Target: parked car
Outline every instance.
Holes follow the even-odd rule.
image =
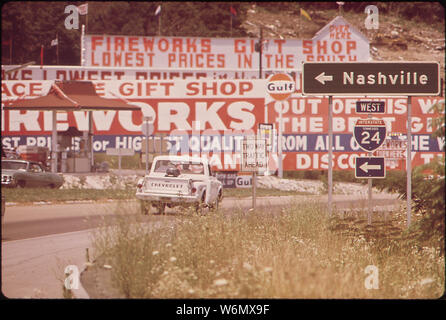
[[[15,188],[16,187],[41,187],[60,188],[64,181],[62,176],[51,172],[47,172],[41,164],[37,162],[24,160],[2,160],[2,166],[1,170],[2,174],[2,186]]]
[[[139,180],[137,184],[136,196],[141,202],[141,209],[144,214],[148,214],[151,207],[158,208],[158,213],[164,214],[166,206],[170,208],[177,206],[194,206],[197,211],[201,213],[206,210],[218,207],[223,197],[223,185],[212,173],[211,167],[206,159],[196,157],[164,155],[155,157],[149,174]]]

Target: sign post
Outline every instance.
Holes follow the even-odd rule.
[[[133,149],[125,148],[107,148],[106,150],[106,154],[109,155],[114,156],[118,156],[118,162],[119,174],[121,174],[121,162],[122,156],[133,156],[135,152],[134,151]]]
[[[407,187],[406,191],[407,197],[407,227],[409,227],[411,223],[411,200],[412,196],[411,175],[411,158],[412,160],[411,151],[412,146],[411,131],[411,106],[412,100],[410,95],[408,98],[408,110],[407,133],[407,141],[408,139],[407,148],[406,166],[407,176],[406,178],[407,182]]]
[[[146,146],[146,161],[145,168],[146,174],[148,174],[149,168],[148,169],[149,161],[149,144],[148,139],[149,135],[152,135],[154,129],[153,124],[148,122],[153,120],[153,118],[151,117],[144,117],[143,119],[144,123],[142,125],[142,129],[141,127],[142,132],[145,136]]]
[[[328,163],[329,161],[328,180],[328,192],[329,216],[333,215],[332,214],[332,205],[333,183],[333,149],[333,120],[332,122],[333,116],[333,106],[332,97],[331,95],[328,97],[329,101],[329,116],[328,129],[329,133],[328,152],[329,156]]]
[[[385,167],[384,158],[372,158],[372,152],[380,147],[384,142],[386,138],[386,127],[385,122],[381,119],[372,119],[370,112],[367,119],[359,119],[356,123],[354,129],[354,137],[361,149],[368,152],[368,157],[357,157],[355,165],[355,178],[368,178],[368,225],[370,225],[372,221],[372,178],[385,178]],[[377,113],[382,111],[379,109],[374,109]]]

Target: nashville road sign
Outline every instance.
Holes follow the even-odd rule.
[[[363,150],[368,152],[372,152],[380,147],[384,142],[386,138],[386,131],[387,131],[385,123],[382,119],[358,119],[355,125],[353,134],[356,141]]]
[[[386,173],[385,166],[385,157],[356,157],[355,170],[355,178],[385,178]]]
[[[302,94],[307,95],[407,95],[413,96],[428,95],[435,96],[440,94],[440,67],[438,62],[347,62],[318,63],[304,63],[302,74]]]

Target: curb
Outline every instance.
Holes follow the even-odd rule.
[[[83,286],[81,281],[80,278],[81,274],[87,270],[88,267],[85,263],[82,269],[79,274],[79,285],[78,289],[73,289],[71,290],[73,297],[73,299],[90,299],[90,297],[87,292]]]

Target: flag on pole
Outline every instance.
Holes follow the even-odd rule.
[[[41,45],[41,50],[40,54],[41,64],[40,68],[42,69],[43,65],[43,61],[44,47],[45,46]]]
[[[232,16],[236,17],[237,16],[237,12],[232,5],[231,7],[230,5],[230,12]]]
[[[57,38],[51,41],[51,46],[57,46],[58,44],[58,38],[56,37]]]
[[[79,15],[87,15],[88,13],[88,3],[80,5],[77,7]]]
[[[302,15],[307,18],[307,19],[311,21],[311,17],[310,16],[304,9],[300,8],[300,11],[301,15]]]
[[[161,11],[161,5],[158,5],[157,9],[156,7],[155,16],[157,16]]]

